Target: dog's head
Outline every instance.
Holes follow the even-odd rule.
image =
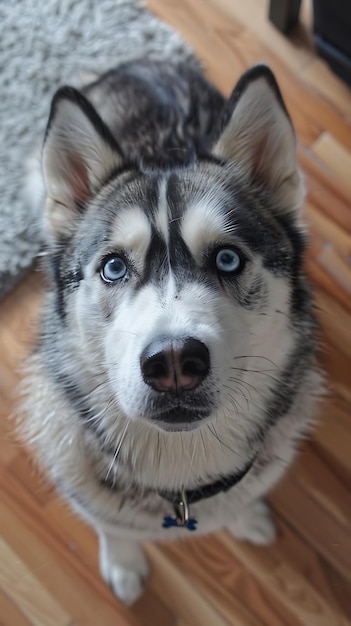
[[[303,197],[297,165],[294,131],[275,80],[269,69],[258,65],[243,76],[225,107],[216,139],[209,153],[184,168],[148,171],[126,160],[113,137],[90,103],[77,91],[63,87],[54,98],[43,151],[43,168],[47,191],[46,215],[56,308],[61,321],[57,347],[64,355],[65,371],[87,398],[94,388],[100,405],[93,407],[102,423],[113,415],[142,422],[162,430],[188,430],[211,424],[230,429],[239,440],[256,438],[263,423],[290,401],[296,343],[305,316],[306,296],[301,269],[303,239],[298,219]]]

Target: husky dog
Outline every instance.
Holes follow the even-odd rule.
[[[312,299],[303,268],[305,237],[300,221],[303,190],[297,165],[295,134],[274,76],[266,66],[255,66],[243,75],[227,102],[195,67],[140,59],[108,72],[80,91],[64,86],[54,95],[42,153],[42,168],[46,199],[44,218],[47,246],[48,290],[38,345],[28,364],[25,432],[54,482],[76,511],[95,527],[99,536],[101,573],[119,598],[130,604],[140,595],[149,569],[139,542],[148,539],[177,539],[226,527],[235,537],[263,545],[274,539],[274,526],[262,496],[276,483],[292,460],[298,439],[305,433],[313,417],[319,385],[316,331]]]

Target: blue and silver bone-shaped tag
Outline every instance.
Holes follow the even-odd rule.
[[[185,490],[180,495],[179,500],[174,503],[175,518],[168,516],[164,516],[162,527],[164,528],[177,527],[181,527],[186,528],[190,531],[195,531],[197,526],[198,521],[196,519],[189,516],[189,506],[187,500]]]

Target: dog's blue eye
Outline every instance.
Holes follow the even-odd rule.
[[[107,260],[102,267],[100,272],[102,279],[106,282],[113,282],[121,279],[125,276],[127,271],[127,267],[125,263],[122,258],[115,256],[117,257],[112,257]]]
[[[216,258],[216,265],[217,269],[221,272],[228,273],[236,273],[240,270],[242,265],[242,261],[238,253],[232,249],[228,249],[224,248],[217,253]]]

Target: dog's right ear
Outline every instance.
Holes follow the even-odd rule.
[[[275,78],[270,69],[264,65],[257,65],[247,71],[240,79],[226,105],[222,116],[220,133],[213,149],[215,156],[226,161],[236,163],[245,177],[251,182],[255,183],[269,192],[276,209],[283,213],[288,212],[297,217],[303,201],[303,189],[296,159],[296,140],[294,130]]]
[[[58,236],[70,232],[75,220],[88,200],[103,184],[115,169],[121,167],[123,160],[122,153],[110,132],[94,108],[80,92],[70,87],[63,87],[58,90],[53,99],[43,148],[42,163],[47,196],[46,217],[51,234]]]

